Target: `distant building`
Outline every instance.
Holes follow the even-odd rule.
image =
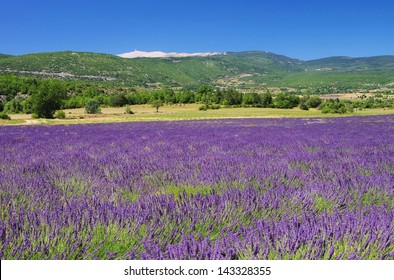
[[[158,87],[162,84],[158,83],[146,83],[146,86],[153,87]]]

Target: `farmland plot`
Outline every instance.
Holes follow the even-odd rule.
[[[257,119],[101,124],[62,126],[28,126],[0,127],[0,259],[394,259],[394,116],[352,117],[329,119]]]

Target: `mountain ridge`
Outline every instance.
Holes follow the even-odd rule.
[[[136,50],[131,52],[119,54],[117,56],[124,58],[131,58],[129,59],[138,58],[163,58],[190,57],[204,57],[208,56],[224,54],[225,53],[213,52],[205,52],[193,53],[189,53],[181,52],[183,53],[175,52],[170,52],[168,53],[160,51],[147,52],[143,51]]]
[[[115,84],[129,86],[145,86],[151,84],[160,84],[166,86],[196,86],[204,83],[213,85],[252,88],[271,86],[307,87],[312,86],[340,85],[356,87],[361,87],[365,84],[371,84],[382,85],[394,82],[394,56],[389,55],[355,58],[340,56],[305,61],[266,51],[250,51],[217,53],[213,55],[197,56],[180,56],[123,58],[116,55],[85,52],[65,51],[30,54],[17,56],[0,55],[0,74],[10,74],[78,80],[89,80],[97,82],[109,82]]]

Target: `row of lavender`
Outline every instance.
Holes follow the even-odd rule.
[[[0,259],[394,259],[394,116],[376,116],[327,119],[250,119],[59,126],[0,127]]]

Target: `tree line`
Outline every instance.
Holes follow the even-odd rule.
[[[200,110],[217,109],[223,106],[228,107],[255,107],[288,109],[299,107],[304,110],[311,108],[319,108],[324,113],[346,113],[351,112],[356,108],[394,107],[393,99],[377,98],[363,98],[353,101],[346,101],[337,99],[324,101],[317,95],[305,95],[301,97],[294,93],[282,92],[275,94],[268,92],[260,94],[256,93],[244,93],[232,88],[227,89],[217,88],[207,85],[202,85],[196,90],[181,90],[175,91],[169,88],[138,92],[131,88],[116,88],[100,85],[68,81],[62,81],[54,79],[41,80],[33,78],[25,78],[14,76],[0,76],[0,112],[9,113],[31,113],[40,118],[53,118],[57,110],[77,108],[85,108],[88,113],[99,113],[100,106],[121,107],[128,105],[145,104],[151,104],[157,109],[164,104],[175,104],[202,103]],[[57,116],[62,117],[61,112]]]

